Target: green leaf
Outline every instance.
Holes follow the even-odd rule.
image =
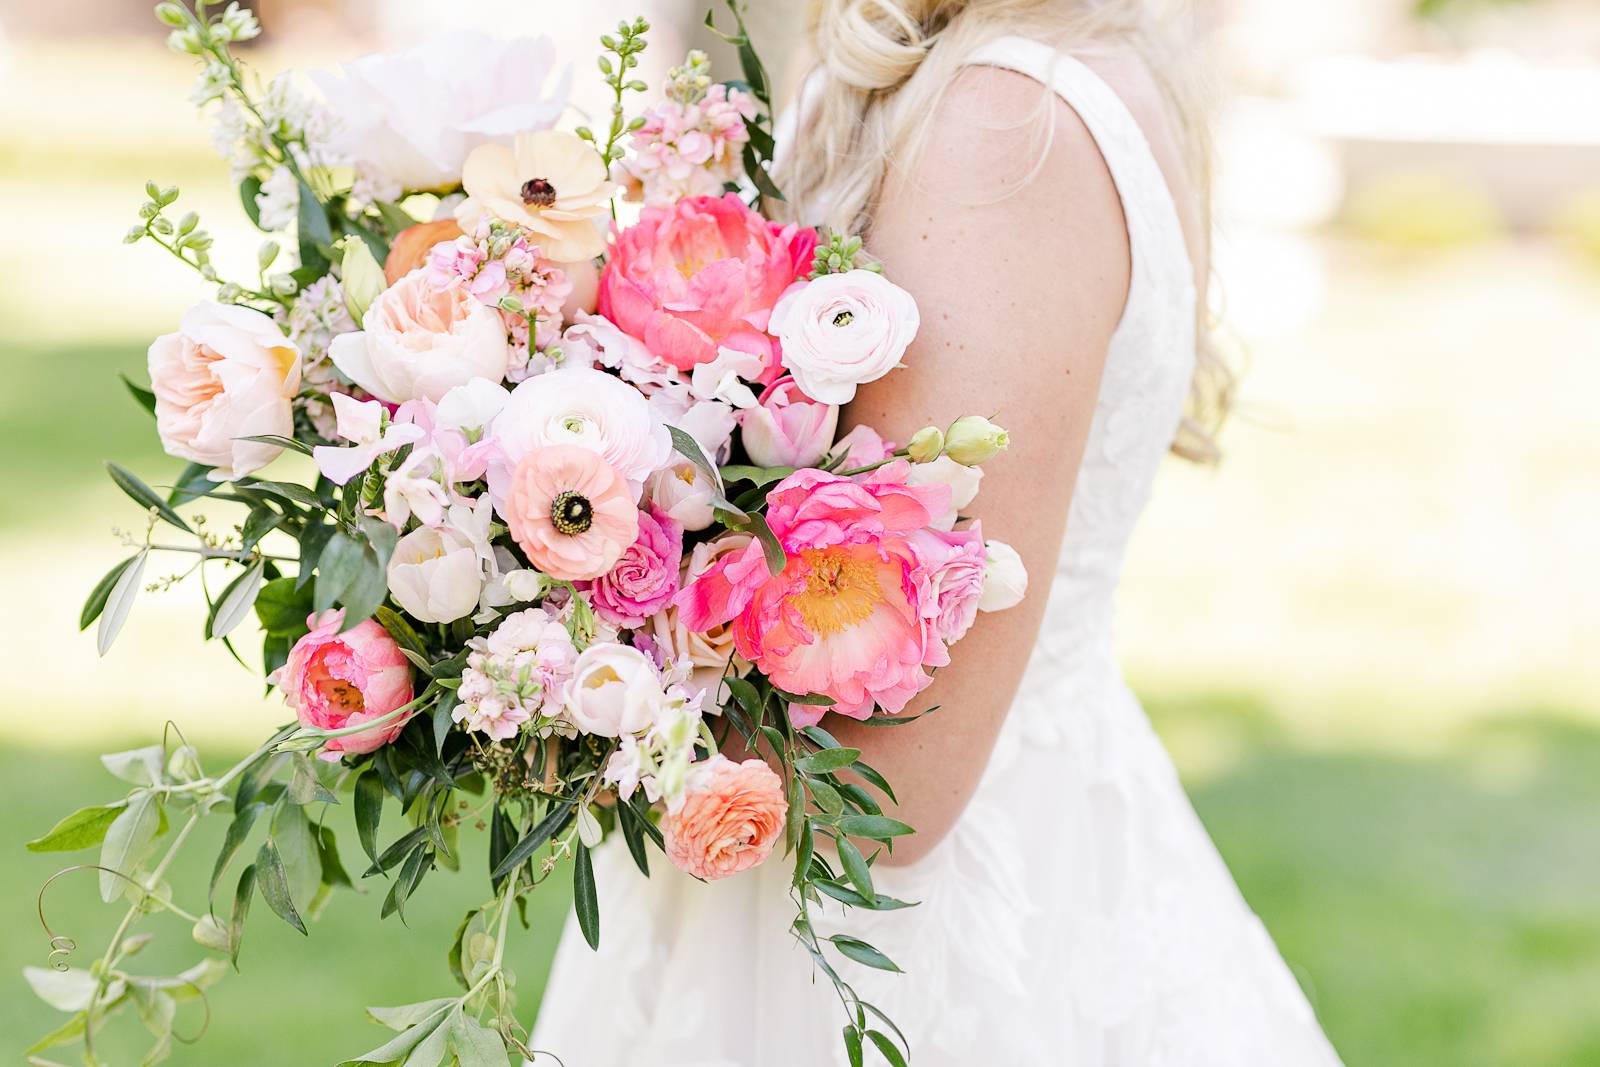
[[[125,468],[115,463],[107,462],[105,466],[113,481],[128,496],[147,510],[154,509],[163,520],[174,526],[187,532],[193,532],[187,522],[160,496],[140,479]]]
[[[453,998],[446,998],[436,1002],[437,1006],[408,1028],[387,1042],[358,1057],[342,1061],[337,1067],[370,1067],[402,1063],[435,1067],[443,1057],[445,1051],[442,1027],[458,1002]],[[427,1059],[435,1033],[440,1035],[436,1051],[432,1052],[433,1059]]]
[[[250,612],[261,589],[264,577],[265,560],[258,559],[228,585],[217,601],[207,622],[205,635],[208,639],[224,637],[237,627]]]
[[[907,1067],[907,1062],[900,1050],[888,1036],[877,1030],[867,1030],[867,1036],[892,1067]]]
[[[266,808],[266,804],[252,803],[237,810],[225,833],[224,839],[214,864],[209,891],[214,894],[217,885],[222,875],[249,835],[257,818]]]
[[[105,601],[97,630],[96,641],[98,654],[103,656],[108,652],[126,621],[141,586],[142,580],[150,549],[146,548],[133,558],[115,581]]]
[[[880,815],[850,815],[837,820],[835,826],[840,832],[849,836],[878,840],[887,840],[892,837],[907,835],[915,832],[913,827],[903,822]]]
[[[811,755],[794,760],[795,769],[808,774],[817,774],[830,773],[847,767],[854,763],[861,754],[860,749],[844,747],[822,749]]]
[[[894,972],[900,972],[900,968],[891,960],[865,941],[844,935],[835,935],[828,938],[844,956],[854,961],[877,969]]]
[[[156,403],[156,398],[152,390],[136,383],[125,374],[118,374],[132,397],[148,412],[154,416]]]
[[[260,193],[263,181],[255,175],[249,175],[242,180],[239,187],[239,194],[242,206],[251,223],[259,229],[260,225],[259,217],[260,209],[256,198]]]
[[[291,803],[281,803],[276,810],[270,830],[270,835],[282,864],[291,898],[302,912],[307,912],[322,882],[316,835],[302,806]]]
[[[361,774],[355,784],[354,808],[358,837],[363,850],[372,861],[377,861],[377,833],[381,818],[384,793],[381,777],[376,769],[368,769]]]
[[[720,473],[726,481],[747,481],[753,483],[758,489],[777,482],[794,473],[795,468],[782,466],[768,467],[738,464],[732,464],[721,467]]]
[[[327,212],[313,190],[302,179],[298,184],[297,230],[299,258],[302,266],[315,268],[319,274],[327,269],[328,253],[332,251],[333,236]]]
[[[296,588],[296,579],[281,576],[263,584],[254,602],[254,609],[263,630],[269,634],[296,640],[307,632],[307,618],[313,611],[312,598],[308,590]]]
[[[498,1033],[485,1027],[458,1010],[449,1019],[449,1042],[456,1055],[459,1067],[507,1067],[508,1059],[505,1045]]]
[[[397,865],[428,836],[428,827],[422,826],[413,829],[398,839],[380,854],[371,867],[364,873],[364,877],[389,870]]]
[[[271,480],[252,480],[248,488],[253,491],[257,491],[315,509],[321,510],[325,507],[322,502],[311,489],[296,483]]]
[[[847,1025],[843,1030],[843,1036],[847,1051],[850,1067],[863,1067],[863,1053],[861,1033],[854,1025]]]
[[[499,879],[514,871],[537,850],[563,829],[573,816],[571,801],[556,802],[545,817],[523,838],[514,845],[492,873],[493,879]]]
[[[47,834],[26,843],[28,850],[36,852],[71,851],[91,847],[101,842],[114,821],[127,806],[126,800],[109,805],[84,807],[63,818]]]
[[[324,884],[353,888],[353,881],[343,865],[338,851],[335,833],[331,826],[324,824],[316,829],[318,855]]]
[[[822,694],[797,694],[779,690],[774,691],[787,703],[809,706],[830,706],[836,703],[835,698]],[[826,734],[817,727],[808,727],[807,730],[815,730],[821,734]],[[824,747],[836,747],[837,741],[832,744]]]
[[[36,967],[26,967],[22,974],[35,994],[48,1005],[62,1011],[76,1012],[88,1008],[98,989],[98,981],[88,970],[75,968],[63,971],[50,970]]]
[[[591,948],[598,949],[600,917],[590,849],[580,842],[576,845],[573,886],[574,892],[574,908],[580,929]]]
[[[288,924],[304,935],[308,933],[291,896],[287,875],[275,842],[269,838],[258,851],[255,867],[257,880],[263,897],[271,909]]]
[[[23,1056],[31,1057],[56,1046],[73,1042],[85,1032],[87,1013],[80,1011],[73,1015],[66,1023],[40,1038],[23,1051]]]
[[[403,650],[410,650],[423,658],[424,662],[428,662],[428,650],[418,633],[401,614],[386,606],[381,606],[373,612],[375,620],[401,645]]]
[[[649,877],[648,853],[644,840],[644,833],[637,821],[643,818],[631,804],[620,800],[616,806],[617,818],[624,840],[632,858],[641,873]]]
[[[693,463],[708,477],[719,499],[725,495],[725,488],[718,470],[692,435],[677,427],[669,425],[667,428],[675,451]]]
[[[386,918],[389,914],[398,912],[404,919],[404,905],[432,865],[434,853],[431,845],[424,843],[415,847],[406,857],[393,883],[381,909],[380,918]]]
[[[277,446],[310,457],[313,453],[312,447],[301,441],[288,436],[271,434],[245,436],[237,439]],[[261,479],[253,479],[250,483],[251,487],[257,487],[264,483]],[[294,486],[298,489],[303,487]]]
[[[127,569],[142,557],[137,554],[120,562],[102,577],[86,599],[80,614],[80,631],[85,629],[99,617],[104,609],[111,592],[118,580]]]
[[[190,462],[184,469],[171,487],[167,499],[169,505],[176,507],[209,495],[218,490],[224,488],[225,483],[213,481],[207,476],[214,468],[207,465]]]
[[[363,523],[364,538],[357,538],[342,530],[335,532],[320,555],[313,607],[319,613],[339,603],[345,610],[343,630],[349,630],[372,615],[387,597],[386,566],[397,537],[393,526],[385,522],[369,520]]]
[[[396,1031],[404,1031],[425,1021],[443,1010],[447,1011],[457,1003],[457,998],[447,997],[393,1007],[368,1007],[367,1012],[368,1016],[381,1025]]]
[[[817,806],[827,813],[834,815],[842,814],[844,808],[844,802],[838,791],[828,782],[818,779],[807,779],[807,786]]]
[[[802,828],[806,824],[803,786],[800,777],[796,774],[790,774],[786,786],[785,853],[792,853],[798,845]]]
[[[161,819],[158,805],[153,794],[146,790],[136,790],[128,799],[126,808],[117,815],[104,834],[99,865],[129,876],[133,874],[154,838]],[[100,871],[101,898],[108,903],[116,899],[128,883],[106,871]]]
[[[835,839],[838,856],[847,876],[865,900],[874,900],[877,896],[872,880],[870,870],[862,854],[848,838],[841,836]]]
[[[787,563],[787,554],[771,529],[764,516],[751,511],[748,516],[750,530],[762,544],[765,560],[770,574],[776,576],[783,572]]]

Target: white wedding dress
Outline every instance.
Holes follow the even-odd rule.
[[[1173,766],[1113,659],[1111,614],[1125,547],[1176,428],[1195,360],[1195,290],[1179,217],[1157,163],[1135,119],[1109,86],[1083,64],[1034,41],[1010,38],[986,45],[971,61],[1016,70],[1050,86],[1079,114],[1097,141],[1122,199],[1132,251],[1132,280],[1123,317],[1114,335],[1037,646],[975,798],[950,834],[922,862],[874,872],[879,891],[921,904],[890,913],[831,913],[820,932],[857,932],[904,968],[900,976],[842,962],[844,976],[909,1035],[913,1067],[989,1065],[1088,1067],[1320,1067],[1339,1064],[1299,987],[1239,892],[1182,790]],[[832,988],[786,931],[794,911],[786,891],[790,868],[779,855],[752,872],[707,885],[681,875],[656,854],[649,880],[638,873],[620,842],[607,842],[595,859],[602,918],[601,949],[593,953],[569,921],[538,1019],[535,1046],[557,1054],[566,1067],[808,1067],[847,1063],[840,1034],[845,1018]]]

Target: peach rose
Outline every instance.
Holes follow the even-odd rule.
[[[704,880],[713,880],[744,871],[766,860],[783,831],[787,808],[782,780],[763,760],[752,759],[736,763],[719,754],[693,766],[683,802],[662,820],[665,852],[673,865]]]
[[[452,217],[409,226],[396,235],[384,264],[384,274],[387,284],[392,286],[407,274],[416,269],[427,265],[431,249],[440,242],[452,241],[461,236],[463,232]]]
[[[408,273],[380,295],[363,316],[363,330],[337,336],[330,347],[330,358],[341,372],[372,395],[394,405],[421,398],[437,402],[453,388],[481,377],[497,384],[505,378],[509,356],[506,329],[498,311],[482,303],[461,288],[437,288],[429,282],[425,269]]]
[[[301,353],[269,317],[250,308],[202,302],[184,314],[177,332],[158,337],[148,349],[148,367],[156,402],[157,430],[167,453],[215,468],[208,476],[218,482],[244,476],[268,463],[282,451],[275,446],[241,439],[249,436],[294,434],[291,402],[300,387]]]
[[[685,624],[677,607],[669,607],[649,619],[650,633],[668,660],[674,662],[687,658],[693,667],[690,685],[699,690],[714,690],[711,694],[716,704],[723,704],[727,698],[720,684],[724,670],[732,659],[732,674],[740,677],[749,670],[750,664],[735,653],[733,626],[728,623],[720,623],[703,632],[692,631]],[[680,586],[691,584],[723,556],[743,551],[753,539],[749,534],[727,534],[717,539],[696,545],[689,555],[680,578]]]

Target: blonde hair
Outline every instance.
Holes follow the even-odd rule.
[[[809,31],[817,62],[816,83],[805,92],[804,135],[789,146],[776,174],[797,220],[852,234],[870,230],[871,210],[890,164],[914,154],[942,93],[969,54],[988,41],[1007,35],[1032,37],[1081,54],[1120,47],[1131,49],[1148,69],[1162,93],[1176,127],[1195,187],[1207,190],[1207,142],[1195,80],[1169,20],[1159,19],[1149,0],[812,0]],[[1205,463],[1219,458],[1213,437],[1231,403],[1234,375],[1210,344],[1210,331],[1202,320],[1197,364],[1185,417],[1171,448],[1177,455]],[[806,194],[825,190],[825,203],[809,203]],[[1203,286],[1199,307],[1207,307]]]

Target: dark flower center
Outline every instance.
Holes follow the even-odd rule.
[[[593,507],[588,498],[574,491],[566,491],[555,497],[551,507],[551,520],[556,529],[564,535],[574,536],[584,533],[591,527],[593,520]]]
[[[525,181],[521,188],[521,197],[525,204],[541,208],[547,208],[553,205],[558,195],[553,184],[544,178],[537,177]]]
[[[836,327],[843,327],[849,325],[853,320],[853,313],[847,310],[836,313],[831,323]]]

